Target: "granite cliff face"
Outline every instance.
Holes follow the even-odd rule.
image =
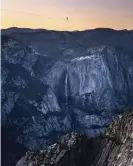
[[[56,143],[44,150],[41,150],[37,152],[27,152],[25,156],[18,162],[16,166],[30,166],[28,165],[35,166],[80,166],[121,166],[132,166],[133,164],[133,113],[125,113],[124,115],[120,115],[116,118],[111,123],[106,133],[96,138],[91,139],[87,139],[86,135],[74,133],[68,134],[63,137],[62,138],[60,142]]]
[[[95,136],[104,131],[113,115],[118,114],[123,110],[133,107],[133,50],[131,46],[133,42],[133,31],[127,31],[99,30],[79,32],[61,32],[41,30],[12,30],[10,31],[6,30],[2,31],[2,115],[2,130],[8,132],[9,138],[16,143],[21,145],[25,148],[31,150],[42,149],[56,140],[62,135],[74,131],[84,131],[89,136]],[[103,42],[99,41],[99,33],[103,38]],[[109,38],[105,38],[107,33],[111,37]],[[119,37],[121,38],[121,42],[119,42]],[[114,37],[111,39],[112,33]]]
[[[103,138],[98,139],[97,145],[99,146],[99,150],[96,156],[94,163],[95,166],[132,166],[133,164],[133,112],[129,113],[125,113],[122,115],[120,115],[112,121],[105,135],[106,138],[103,137]]]

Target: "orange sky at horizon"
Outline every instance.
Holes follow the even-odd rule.
[[[116,29],[133,29],[133,11],[131,10],[133,6],[133,1],[129,0],[116,0],[120,3],[113,5],[114,0],[110,4],[109,0],[78,0],[73,0],[72,2],[69,0],[67,2],[63,0],[37,0],[25,0],[21,1],[17,0],[2,0],[2,9],[7,9],[1,11],[2,19],[1,28],[17,27],[30,28],[40,28],[58,30],[80,30],[91,29],[101,27],[105,27]],[[70,18],[67,22],[66,17]],[[129,5],[125,3],[129,1]],[[119,4],[121,6],[118,8]],[[98,2],[102,2],[102,4]]]

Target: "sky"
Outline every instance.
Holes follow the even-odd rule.
[[[133,29],[133,0],[2,0],[1,9],[2,19],[1,28],[17,27],[30,28],[40,28],[58,30],[81,30],[97,28],[102,27],[106,27],[116,29]],[[68,17],[68,20],[65,18]]]

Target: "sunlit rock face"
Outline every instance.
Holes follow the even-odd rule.
[[[73,131],[84,131],[90,136],[95,136],[104,131],[112,116],[118,113],[122,110],[133,107],[133,57],[132,51],[116,45],[115,47],[103,45],[93,46],[94,47],[87,46],[87,39],[89,42],[89,38],[88,32],[81,33],[79,32],[73,32],[69,34],[66,32],[41,31],[37,32],[31,32],[23,31],[23,36],[21,32],[18,33],[8,34],[10,36],[2,36],[2,125],[13,139],[16,144],[16,142],[31,150],[43,148],[55,140],[63,134]],[[45,43],[41,40],[45,38]]]
[[[101,111],[106,110],[111,111],[115,109],[123,109],[121,108],[125,106],[129,106],[132,104],[133,94],[133,89],[132,91],[133,85],[132,86],[133,76],[133,60],[131,56],[129,54],[129,56],[111,48],[103,47],[100,51],[94,52],[92,54],[85,57],[79,57],[71,60],[71,61],[67,68],[67,75],[66,73],[67,81],[67,86],[68,92],[67,92],[73,100],[74,99],[76,105],[89,112],[89,109],[94,111],[97,110]]]

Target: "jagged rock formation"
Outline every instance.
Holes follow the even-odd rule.
[[[120,115],[116,118],[113,121],[110,125],[109,128],[105,134],[97,138],[87,140],[87,138],[85,135],[74,133],[68,134],[61,139],[61,141],[50,146],[45,150],[41,150],[37,152],[27,152],[25,156],[20,160],[16,166],[69,166],[105,166],[133,166],[133,113],[125,113],[124,115]]]
[[[118,114],[124,109],[133,108],[133,49],[132,45],[133,41],[133,31],[117,31],[109,29],[101,29],[79,32],[61,32],[42,30],[21,29],[13,28],[11,29],[2,31],[2,85],[2,129],[9,133],[2,132],[6,135],[5,136],[9,135],[8,142],[13,141],[16,149],[16,155],[20,156],[16,146],[21,145],[25,148],[23,149],[34,150],[42,149],[56,141],[61,135],[75,131],[83,131],[90,136],[95,136],[104,131],[106,128],[113,115]],[[8,156],[12,156],[7,154],[4,159],[4,161],[9,161]],[[6,147],[6,143],[2,141],[3,147]]]
[[[64,136],[59,143],[56,143],[51,146],[49,146],[46,150],[42,150],[38,152],[27,152],[25,156],[18,162],[17,166],[26,166],[32,164],[30,165],[37,166],[44,165],[48,166],[51,165],[70,166],[79,165],[79,163],[85,163],[87,148],[86,150],[87,144],[87,138],[83,135],[76,133],[72,133]]]

